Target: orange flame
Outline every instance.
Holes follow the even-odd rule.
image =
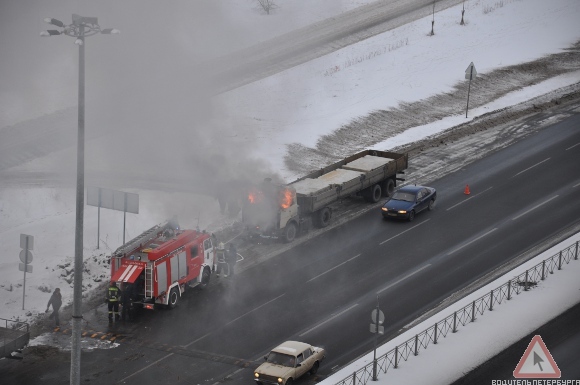
[[[282,209],[286,209],[290,207],[292,204],[294,200],[294,192],[289,189],[285,189],[281,191],[280,198],[280,206]]]
[[[263,194],[261,191],[253,190],[255,191],[250,191],[248,195],[248,201],[253,204],[258,202],[262,200],[263,196]]]

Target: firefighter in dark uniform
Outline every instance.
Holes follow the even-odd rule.
[[[133,290],[133,284],[129,283],[125,283],[122,285],[121,298],[120,296],[122,309],[121,310],[121,320],[123,321],[127,320],[132,321],[133,319],[131,307],[132,307]]]
[[[119,306],[119,302],[121,295],[121,291],[117,286],[115,282],[111,282],[107,292],[108,314],[109,323],[113,323],[113,314],[115,317],[116,322],[120,319]]]

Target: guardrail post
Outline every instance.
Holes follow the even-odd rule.
[[[415,348],[414,355],[417,356],[418,354],[418,333],[415,337]]]
[[[394,367],[395,369],[398,368],[398,346],[396,346],[395,349],[395,362]]]
[[[471,322],[474,322],[475,320],[475,301],[473,301],[472,304],[472,318]]]
[[[525,275],[524,287],[524,291],[528,291],[528,270],[526,270]]]
[[[509,280],[508,283],[508,290],[507,299],[510,300],[511,298],[511,280]]]
[[[437,344],[437,332],[438,326],[437,321],[434,326],[435,330],[434,328],[434,344]]]
[[[494,300],[493,295],[494,291],[492,290],[491,289],[490,298],[490,305],[489,310],[492,311],[493,309],[493,298]]]
[[[542,263],[542,271],[541,280],[545,280],[545,260],[543,260]]]
[[[558,270],[561,270],[562,268],[562,251],[560,251],[559,255]]]
[[[577,241],[576,243],[575,258],[573,259],[578,260],[579,245],[579,241]]]
[[[453,332],[454,334],[457,330],[456,326],[457,316],[457,312],[454,312],[453,327],[452,333]]]
[[[354,371],[353,373],[352,382],[353,380],[352,384],[355,385],[356,385],[356,371]]]

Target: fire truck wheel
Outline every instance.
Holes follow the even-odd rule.
[[[297,230],[297,225],[293,222],[287,224],[284,234],[284,243],[288,243],[292,242],[295,238]]]
[[[171,309],[175,308],[179,300],[179,293],[177,288],[175,287],[170,291],[168,305]]]
[[[200,289],[205,289],[208,285],[210,280],[211,274],[211,272],[209,268],[207,267],[203,269],[202,275],[201,282],[199,286]]]

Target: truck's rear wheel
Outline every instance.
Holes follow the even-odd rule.
[[[395,183],[393,179],[388,179],[382,182],[382,193],[383,197],[390,197],[393,195],[395,188]]]
[[[327,227],[330,223],[332,216],[332,212],[330,208],[328,207],[324,207],[324,208],[320,210],[317,212],[316,223],[317,227],[322,228]]]
[[[179,300],[180,295],[177,287],[173,287],[175,288],[171,289],[169,296],[168,304],[169,308],[173,309],[174,308],[176,307]]]
[[[382,194],[382,190],[380,184],[376,184],[368,188],[364,195],[365,200],[370,203],[377,203],[381,198]]]
[[[284,231],[284,235],[283,239],[285,243],[289,243],[293,241],[295,239],[297,231],[297,227],[295,223],[291,222],[292,223],[288,223]]]

